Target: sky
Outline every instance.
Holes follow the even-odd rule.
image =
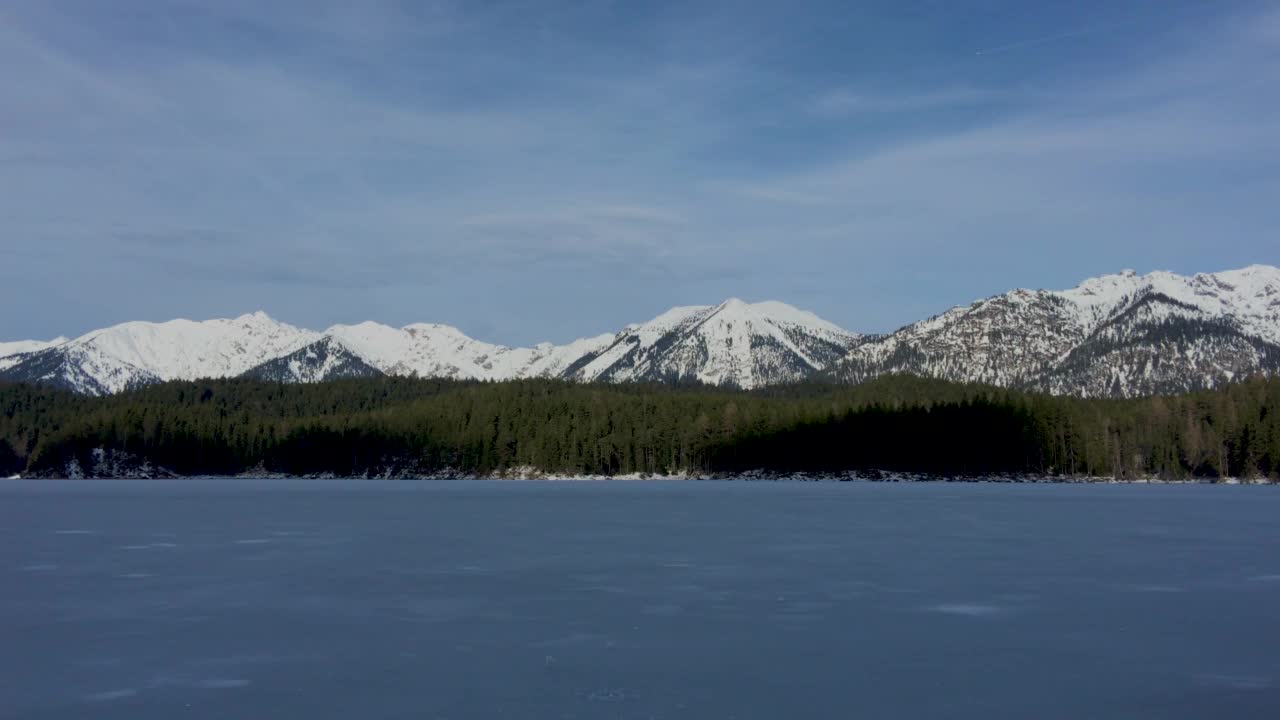
[[[1280,2],[1180,0],[920,0],[741,2],[198,0],[0,0],[0,339],[49,338],[131,320],[228,317],[257,310],[310,329],[360,321],[448,323],[479,339],[508,344],[569,341],[649,319],[673,305],[713,304],[729,297],[788,302],[858,332],[881,332],[1014,287],[1067,288],[1090,276],[1127,269],[1195,273],[1280,261]]]

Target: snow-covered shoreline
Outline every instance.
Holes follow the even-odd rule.
[[[531,467],[488,473],[474,473],[443,470],[428,472],[392,472],[354,476],[325,473],[295,475],[258,470],[232,475],[197,474],[181,475],[164,468],[146,464],[130,468],[110,467],[87,473],[77,467],[69,466],[65,472],[12,476],[9,480],[112,479],[163,480],[206,479],[245,480],[318,480],[487,481],[538,482],[631,482],[642,481],[801,482],[960,483],[1041,484],[1166,484],[1189,485],[1212,484],[1235,485],[1278,485],[1277,481],[1265,478],[1196,478],[1170,479],[1154,477],[1128,478],[1080,476],[1008,474],[980,475],[942,475],[880,471],[854,471],[825,473],[750,471],[743,472],[655,474],[635,473],[613,475],[546,472]]]
[[[332,473],[292,474],[273,472],[262,466],[232,475],[202,474],[184,475],[128,453],[99,449],[93,451],[91,465],[86,468],[74,459],[56,470],[14,476],[8,479],[140,479],[153,480],[207,478],[237,479],[388,480],[486,480],[570,482],[687,481],[802,482],[955,482],[980,483],[1058,484],[1280,484],[1269,478],[1190,478],[1172,479],[1155,477],[1123,478],[1092,476],[1017,474],[948,475],[877,470],[856,470],[833,472],[780,472],[761,469],[737,472],[707,472],[679,471],[675,473],[571,474],[524,466],[486,473],[478,473],[447,469],[423,471],[415,467],[412,461],[402,461],[380,472],[360,475],[344,475]]]

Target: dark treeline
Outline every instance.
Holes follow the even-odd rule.
[[[1234,476],[1280,478],[1280,379],[1253,379],[1206,393],[1125,400],[1084,400],[898,376],[854,386],[798,385],[748,392],[701,387],[653,385],[587,385],[539,380],[487,383],[385,378],[298,385],[239,380],[168,383],[99,399],[31,385],[0,386],[0,472],[53,476],[77,467],[91,474],[105,456],[137,467],[142,462],[182,475],[255,473],[411,476],[445,471],[482,474],[528,467],[551,473],[591,474],[768,471],[826,472],[880,470],[950,475],[1019,474],[1176,478]]]

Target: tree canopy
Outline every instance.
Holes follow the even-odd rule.
[[[792,385],[751,392],[688,385],[638,384],[601,385],[539,380],[487,383],[401,378],[352,379],[309,385],[236,379],[164,383],[109,397],[91,398],[30,384],[0,385],[0,472],[57,476],[72,462],[88,468],[103,451],[185,475],[254,473],[411,476],[446,471],[483,474],[523,467],[566,474],[705,473],[762,469],[777,472],[836,472],[874,469],[942,475],[1023,474],[1165,478],[1280,477],[1280,380],[1258,378],[1201,393],[1122,400],[1091,400],[1026,393],[896,375],[856,386]]]

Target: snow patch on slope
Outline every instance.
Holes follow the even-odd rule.
[[[32,368],[27,379],[54,381],[79,392],[94,394],[118,392],[138,385],[161,381],[236,376],[262,363],[293,351],[315,340],[318,334],[275,321],[261,311],[232,319],[220,319],[198,322],[182,319],[160,323],[130,322],[94,331],[55,346],[21,356],[21,361],[6,369]]]
[[[1139,275],[1130,271],[1088,279],[1073,289],[1061,291],[1043,291],[1073,303],[1079,310],[1077,315],[1089,331],[1148,293],[1158,293],[1185,305],[1195,308],[1209,317],[1228,318],[1238,323],[1247,333],[1280,343],[1280,268],[1263,265],[1252,265],[1244,268],[1214,273],[1201,273],[1188,277],[1165,271]]]
[[[23,340],[7,342],[0,342],[0,370],[13,366],[22,360],[20,356],[36,352],[60,345],[68,341],[67,337],[59,337],[49,341],[31,340]]]
[[[1259,372],[1274,372],[1280,337],[1280,268],[1256,265],[1238,270],[1184,276],[1162,271],[1142,275],[1129,271],[1088,279],[1071,289],[1059,291],[1021,289],[978,301],[858,344],[831,372],[837,379],[858,382],[888,373],[903,372],[958,381],[1094,395],[1130,395],[1213,387],[1228,379]]]
[[[750,304],[734,297],[718,305],[674,308],[646,323],[624,329],[607,349],[577,370],[574,377],[585,380],[631,381],[685,378],[711,384],[729,384],[750,388],[772,383],[797,380],[843,354],[859,337],[804,311],[776,302]]]
[[[581,339],[563,346],[544,343],[531,348],[515,348],[486,343],[469,337],[456,328],[447,325],[422,323],[396,328],[371,322],[356,325],[332,327],[325,333],[373,366],[390,375],[489,380],[541,377],[555,377],[582,355],[598,350],[613,339],[612,335]]]
[[[31,340],[24,340],[8,342],[0,342],[0,358],[14,355],[34,352],[58,345],[67,342],[69,338],[63,337],[59,337],[49,341]]]

